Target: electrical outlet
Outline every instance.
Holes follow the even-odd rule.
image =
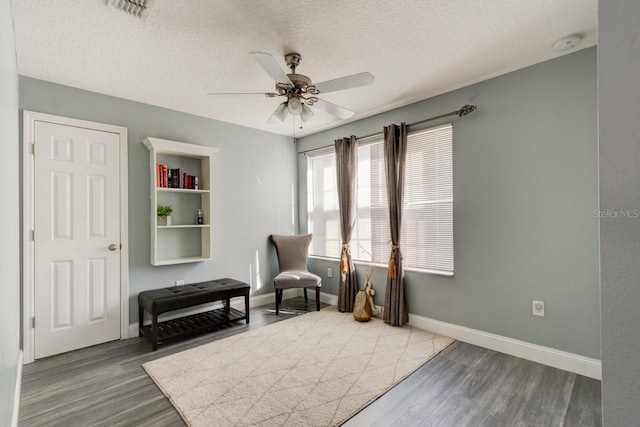
[[[176,287],[180,286],[183,286],[185,283],[185,281],[183,280],[177,280],[175,281],[175,285]]]
[[[545,315],[545,311],[544,302],[540,301],[533,300],[532,303],[532,311],[534,316],[539,316],[544,317]]]
[[[333,271],[331,267],[328,267],[327,270],[327,277],[331,278],[333,274]]]

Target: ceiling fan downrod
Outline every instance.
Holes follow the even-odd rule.
[[[297,53],[289,53],[285,55],[285,60],[287,65],[293,74],[295,74],[295,70],[297,66],[299,66],[301,59],[301,55]]]

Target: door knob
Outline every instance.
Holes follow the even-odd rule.
[[[109,250],[112,251],[116,251],[118,246],[115,244],[110,244],[108,247]]]

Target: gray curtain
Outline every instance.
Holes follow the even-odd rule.
[[[408,322],[408,309],[406,301],[402,255],[400,245],[400,234],[402,219],[403,197],[405,168],[407,147],[407,127],[404,122],[399,127],[394,124],[384,127],[384,147],[385,169],[390,220],[391,244],[391,251],[386,286],[384,313],[384,321],[394,326],[401,326]]]
[[[350,137],[335,140],[337,181],[341,234],[342,240],[340,270],[340,276],[337,307],[340,312],[352,312],[356,295],[359,289],[354,265],[351,257],[350,246],[352,231],[355,225],[357,194],[357,144],[355,135]]]

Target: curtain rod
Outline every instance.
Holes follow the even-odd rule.
[[[431,121],[432,121],[455,115],[459,117],[463,117],[468,115],[473,112],[477,109],[477,105],[465,105],[458,110],[447,113],[440,115],[431,117],[420,121],[408,124],[407,126],[413,126]],[[333,144],[302,151],[297,153],[306,155],[307,153],[328,148],[334,146]],[[361,140],[375,136],[379,135],[383,135],[383,131],[370,134],[355,138],[357,140]]]

